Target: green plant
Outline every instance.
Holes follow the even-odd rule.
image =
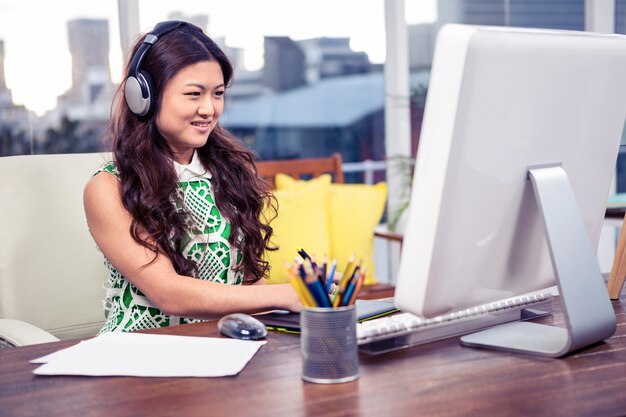
[[[390,231],[397,232],[397,231],[401,218],[408,208],[410,203],[410,193],[412,182],[415,159],[408,156],[396,156],[388,158],[388,162],[400,179],[400,188],[397,201],[390,209],[388,217],[388,227]]]

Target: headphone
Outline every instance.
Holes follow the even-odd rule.
[[[187,22],[179,21],[165,21],[157,24],[151,32],[146,35],[143,41],[132,58],[129,69],[129,73],[125,81],[124,94],[126,102],[132,113],[140,117],[148,115],[154,106],[156,94],[155,88],[151,78],[147,71],[141,69],[142,62],[152,45],[161,37],[177,28],[187,24]]]

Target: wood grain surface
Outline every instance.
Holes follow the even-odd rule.
[[[375,357],[360,356],[360,378],[353,382],[331,385],[312,384],[301,380],[301,362],[298,336],[271,332],[265,344],[238,376],[217,378],[167,378],[36,376],[31,371],[38,366],[28,361],[78,342],[66,341],[27,347],[0,350],[0,416],[108,416],[354,416],[609,416],[626,415],[626,356],[625,297],[623,292],[620,299],[613,301],[619,324],[616,334],[607,341],[560,359],[552,359],[462,347],[456,337]],[[156,330],[153,333],[219,337],[215,321]],[[558,325],[562,319],[557,301],[555,314],[543,320]]]

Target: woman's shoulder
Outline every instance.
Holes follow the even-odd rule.
[[[117,176],[111,171],[104,169],[99,169],[91,178],[85,186],[83,193],[83,201],[87,214],[99,213],[101,208],[106,212],[110,213],[116,207],[120,205],[121,198],[120,191],[120,182]]]
[[[86,195],[91,195],[95,194],[101,196],[104,194],[112,194],[116,195],[119,194],[119,173],[114,162],[110,161],[103,164],[92,176],[86,185],[85,190]]]

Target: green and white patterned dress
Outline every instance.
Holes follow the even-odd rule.
[[[221,215],[216,206],[213,192],[210,181],[212,175],[204,168],[194,152],[191,164],[182,166],[174,161],[174,165],[179,177],[179,186],[173,201],[179,211],[184,209],[192,215],[188,220],[189,235],[185,238],[181,249],[185,257],[196,260],[199,279],[234,285],[240,285],[244,279],[242,273],[234,273],[233,268],[241,262],[241,253],[229,245],[230,225]],[[144,294],[128,281],[105,257],[105,264],[109,273],[108,279],[104,285],[106,292],[104,303],[107,319],[100,333],[112,331],[131,331],[197,322],[201,320],[173,316],[163,313],[146,298]],[[112,161],[97,172],[105,171],[120,178]]]

